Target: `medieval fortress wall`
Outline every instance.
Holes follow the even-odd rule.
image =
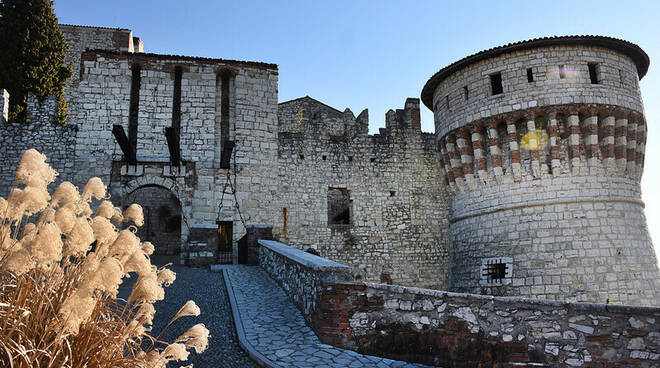
[[[272,225],[275,238],[299,248],[315,248],[320,255],[349,264],[358,279],[446,289],[453,291],[550,299],[654,305],[660,300],[659,275],[643,212],[639,183],[643,167],[646,128],[638,82],[649,62],[642,51],[627,42],[601,37],[577,37],[574,43],[561,38],[529,41],[473,55],[440,71],[428,82],[421,99],[435,114],[436,136],[420,131],[419,99],[407,99],[403,109],[387,112],[385,128],[375,135],[368,135],[368,114],[337,110],[308,97],[278,104],[278,70],[276,64],[143,53],[142,43],[130,30],[93,27],[61,26],[71,46],[68,58],[75,68],[65,92],[71,111],[67,126],[51,125],[54,101],[30,99],[28,125],[0,121],[0,195],[7,195],[20,153],[32,146],[47,154],[53,166],[76,185],[83,185],[89,176],[99,176],[108,184],[115,204],[141,203],[153,224],[145,233],[157,231],[166,223],[174,241],[156,251],[165,254],[181,254],[184,262],[214,263],[219,259],[218,229],[228,223],[234,262],[238,258],[237,242],[245,233],[245,225]],[[115,138],[112,131],[123,130],[124,140]],[[228,177],[236,195],[227,187]]]
[[[313,245],[319,253],[328,258],[354,266],[354,277],[385,282],[391,280],[406,284],[442,289],[446,288],[447,222],[448,209],[446,195],[439,183],[441,179],[433,135],[420,130],[419,99],[407,99],[404,109],[388,111],[385,128],[377,135],[368,135],[368,111],[364,111],[356,118],[350,110],[341,112],[308,97],[279,104],[279,171],[281,187],[278,196],[283,212],[286,208],[286,230],[283,222],[277,222],[275,228],[281,230],[280,239],[291,245],[302,247]],[[344,191],[348,216],[345,223],[332,223],[333,200],[329,195],[334,191]]]
[[[524,49],[484,59],[450,72],[440,80],[430,82],[438,142],[451,195],[449,290],[500,295],[520,295],[546,299],[649,304],[657,303],[660,286],[655,256],[646,225],[639,183],[643,168],[646,125],[639,87],[639,79],[646,71],[628,55],[639,52],[629,44],[621,43],[611,47],[591,46],[583,39],[581,44],[560,44]],[[500,277],[492,277],[497,267],[505,269]]]

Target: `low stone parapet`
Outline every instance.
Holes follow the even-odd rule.
[[[350,274],[350,267],[289,246],[280,242],[269,240],[258,240],[259,248],[259,264],[283,289],[303,314],[308,324],[314,327],[315,323],[313,319],[318,309],[320,296],[324,285],[339,282],[348,282],[354,280]]]
[[[447,367],[657,367],[660,363],[660,308],[583,303],[571,303],[512,297],[495,297],[353,281],[347,266],[319,257],[274,241],[260,241],[259,257],[261,265],[282,287],[302,312],[307,322],[323,342],[365,354]]]

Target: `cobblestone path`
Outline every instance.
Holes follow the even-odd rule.
[[[350,350],[341,349],[322,343],[305,323],[302,315],[280,287],[260,268],[253,266],[234,265],[223,267],[232,289],[235,299],[247,342],[251,347],[273,363],[277,367],[317,368],[344,367],[356,368],[361,367],[428,367],[423,365],[397,361],[372,356],[362,355]]]
[[[201,310],[201,315],[197,317],[183,317],[173,323],[162,336],[163,340],[171,342],[193,325],[199,323],[204,323],[210,331],[209,347],[203,354],[197,354],[193,351],[190,355],[188,361],[175,364],[169,364],[168,368],[184,366],[193,363],[195,368],[221,368],[225,367],[238,368],[259,367],[256,363],[249,358],[247,354],[238,344],[231,310],[222,273],[212,273],[207,269],[191,268],[175,265],[168,267],[176,273],[176,281],[170,286],[165,289],[165,300],[155,303],[156,311],[153,332],[158,334],[187,300],[194,300]]]

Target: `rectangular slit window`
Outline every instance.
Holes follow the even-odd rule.
[[[326,155],[322,155],[322,160],[324,160],[324,162],[327,158],[327,156]]]
[[[532,68],[527,68],[527,79],[528,83],[530,83],[534,82],[534,79],[533,72]]]
[[[446,106],[447,110],[450,110],[450,100],[449,95],[446,95],[445,98],[446,102]]]
[[[590,78],[591,84],[599,84],[598,71],[598,67],[599,69],[598,63],[588,63],[589,76]]]
[[[621,69],[619,69],[619,73],[620,85],[623,86],[624,86],[625,82],[625,74],[623,70]]]
[[[564,79],[566,75],[565,68],[565,66],[563,65],[559,65],[559,70],[558,68],[559,74],[560,79]]]
[[[370,162],[373,163],[376,161],[376,158],[372,157],[371,159],[370,157]]]
[[[491,89],[492,95],[496,95],[504,93],[503,92],[502,80],[501,73],[494,73],[496,74],[491,74],[490,77]]]
[[[469,99],[469,91],[467,86],[465,86],[463,87],[464,97],[465,101],[468,101]]]

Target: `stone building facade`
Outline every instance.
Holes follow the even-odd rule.
[[[339,111],[307,96],[278,104],[278,65],[256,62],[144,53],[144,45],[130,30],[62,25],[71,47],[67,60],[75,67],[65,93],[71,111],[68,125],[51,124],[52,101],[30,100],[28,125],[2,121],[0,132],[0,195],[7,195],[19,155],[32,146],[45,153],[63,178],[81,186],[92,175],[109,184],[112,202],[125,206],[134,201],[145,207],[146,223],[141,236],[156,240],[158,254],[180,254],[183,263],[204,264],[239,260],[239,245],[250,225],[271,226],[273,236],[283,242],[350,265],[356,279],[486,294],[511,295],[550,299],[651,305],[660,302],[659,275],[643,212],[639,183],[644,160],[645,124],[638,82],[648,67],[648,56],[634,44],[604,37],[574,37],[533,40],[485,51],[446,67],[431,78],[422,92],[422,102],[434,111],[436,134],[420,132],[420,99],[408,98],[402,109],[390,110],[379,134],[369,135],[367,110],[356,116],[349,110]]]

